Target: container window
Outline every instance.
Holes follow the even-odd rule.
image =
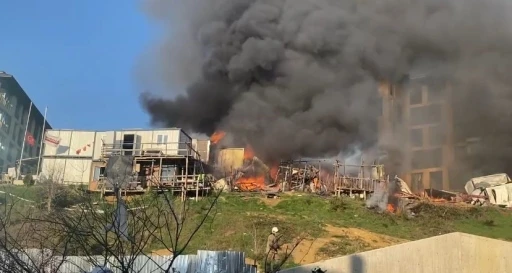
[[[166,144],[168,141],[168,135],[158,135],[157,138],[157,144]]]

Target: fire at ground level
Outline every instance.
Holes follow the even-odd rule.
[[[261,192],[274,197],[284,192],[308,192],[325,196],[346,196],[367,200],[368,208],[389,212],[410,211],[418,201],[425,200],[436,202],[460,203],[465,202],[475,205],[493,205],[512,207],[512,186],[511,179],[505,174],[496,174],[472,179],[466,183],[464,192],[455,192],[431,187],[420,191],[414,190],[398,176],[386,172],[386,165],[376,160],[368,164],[362,157],[359,165],[350,164],[334,159],[314,159],[283,160],[279,162],[263,162],[249,145],[243,148],[223,148],[214,144],[212,154],[215,159],[213,166],[205,164],[190,145],[180,154],[173,156],[166,155],[159,151],[146,150],[127,156],[122,147],[106,146],[102,148],[101,160],[93,164],[101,164],[105,170],[98,180],[90,183],[89,190],[107,195],[114,192],[114,184],[108,174],[111,169],[124,169],[124,182],[120,187],[123,193],[128,194],[142,193],[148,190],[166,190],[181,193],[182,198],[192,195],[197,198],[214,190],[250,192]],[[212,136],[212,143],[220,143],[226,133],[217,133]]]
[[[271,163],[267,164],[258,158],[249,144],[244,148],[221,148],[214,145],[214,152],[216,159],[213,177],[217,177],[212,186],[216,189],[222,189],[228,191],[256,191],[266,193],[273,196],[279,193],[292,191],[307,192],[323,195],[346,196],[367,200],[367,207],[382,212],[404,212],[409,216],[414,216],[414,208],[419,202],[426,201],[438,203],[469,203],[473,205],[495,205],[503,207],[512,207],[512,183],[508,175],[503,173],[473,178],[465,183],[464,190],[460,191],[448,191],[438,188],[431,187],[412,190],[410,186],[397,175],[386,173],[386,165],[376,160],[369,164],[361,157],[359,165],[348,164],[336,159],[283,160],[278,163]],[[226,133],[214,133],[212,143],[219,143]]]

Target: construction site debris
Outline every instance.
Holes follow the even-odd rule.
[[[282,161],[279,165],[275,181],[280,184],[281,189],[284,191],[288,190],[297,191],[305,191],[316,192],[321,190],[320,170],[314,166],[308,161],[304,160],[290,160],[286,161]]]
[[[474,191],[480,188],[485,188],[511,183],[511,178],[505,173],[497,173],[499,174],[487,175],[488,176],[475,177],[468,181],[465,185],[465,189],[467,193],[471,195]]]
[[[470,198],[470,203],[474,205],[485,206],[489,204],[496,205],[502,207],[512,207],[512,186],[510,177],[505,172],[491,175],[473,178],[466,183],[465,189]]]

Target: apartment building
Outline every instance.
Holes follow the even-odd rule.
[[[36,173],[36,168],[43,135],[43,128],[47,129],[51,129],[50,125],[45,119],[43,115],[37,106],[33,104],[30,98],[13,76],[4,72],[0,71],[0,172],[7,172],[7,168],[11,167],[15,167],[15,162],[20,159],[23,143],[25,143],[23,158],[21,169],[21,173]],[[25,137],[25,130],[27,126],[28,119],[27,137]]]

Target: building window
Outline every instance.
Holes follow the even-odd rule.
[[[9,100],[6,90],[1,89],[0,92],[0,104],[6,108],[10,107],[9,106]]]
[[[24,112],[23,115],[23,117],[21,121],[22,124],[26,124],[28,117],[28,112]]]
[[[8,162],[14,166],[14,162],[19,156],[19,151],[18,151],[14,149],[13,149],[8,153],[7,160]]]
[[[158,135],[157,138],[157,144],[166,144],[168,141],[168,135]]]
[[[435,148],[437,149],[422,150],[418,151],[414,151],[412,155],[412,168],[415,169],[424,169],[441,167],[443,163],[442,160],[442,149],[440,148]]]
[[[440,146],[444,144],[445,142],[445,132],[443,131],[441,126],[432,126],[428,128],[429,136],[429,145],[432,146]]]
[[[430,178],[430,188],[435,189],[443,189],[443,173],[444,172],[440,171],[429,172]]]
[[[17,103],[17,99],[15,98],[17,97],[11,96],[9,101],[9,105],[8,108],[10,109],[11,113],[15,114],[14,113],[16,109]]]
[[[411,129],[410,132],[410,139],[411,147],[415,147],[415,148],[419,147],[423,147],[423,129],[419,128],[415,129]]]
[[[21,146],[23,142],[25,137],[24,132],[25,134],[24,128],[20,127],[19,127],[18,132],[19,130],[18,138],[16,138],[16,144],[19,146]]]
[[[422,104],[423,103],[422,92],[422,87],[419,85],[414,85],[416,86],[411,86],[409,89],[409,104],[412,105]]]
[[[10,115],[5,112],[0,110],[0,126],[1,130],[2,130],[7,133],[9,132],[9,127],[11,123],[11,119]]]
[[[6,152],[6,145],[7,145],[9,144],[5,143],[5,138],[4,136],[0,134],[0,157],[5,158]]]
[[[24,109],[23,105],[20,104],[15,113],[15,115],[16,119],[18,119],[21,123],[21,119]]]
[[[410,125],[415,126],[421,125],[436,124],[441,122],[442,118],[442,106],[439,104],[431,104],[431,105],[416,107],[410,107]]]
[[[417,193],[423,190],[423,174],[421,173],[412,173],[411,176],[411,191]]]
[[[435,81],[428,84],[428,90],[426,94],[427,95],[427,99],[426,99],[428,103],[435,103],[439,102],[443,100],[443,95],[447,93],[445,92],[444,92],[446,88],[446,83],[442,81]]]
[[[98,181],[102,178],[103,178],[104,173],[105,169],[105,167],[94,167],[93,180],[94,181]]]

